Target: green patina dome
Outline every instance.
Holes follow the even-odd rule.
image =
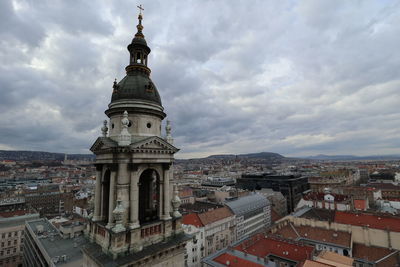
[[[161,106],[162,106],[161,99],[157,89],[153,82],[151,80],[149,76],[141,72],[135,71],[132,73],[128,73],[119,83],[114,86],[114,90],[112,95],[111,102],[114,102],[120,100],[143,100],[153,102]]]

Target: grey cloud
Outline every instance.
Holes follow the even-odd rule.
[[[145,3],[144,32],[152,51],[149,63],[152,70],[152,78],[160,92],[165,110],[172,121],[174,138],[181,151],[178,157],[200,156],[215,153],[241,153],[257,151],[272,151],[290,155],[329,153],[347,154],[394,153],[399,144],[394,133],[399,131],[400,114],[397,105],[399,98],[400,54],[397,47],[400,42],[400,5],[393,1],[334,2],[330,1],[280,1],[273,4],[261,1],[251,4],[245,0],[227,3],[211,1],[191,1],[183,2],[150,1]],[[4,22],[0,27],[0,60],[5,63],[0,68],[0,110],[4,115],[0,119],[0,145],[24,149],[36,149],[54,151],[85,152],[98,135],[111,94],[113,77],[122,79],[128,59],[126,47],[135,33],[135,5],[128,1],[99,2],[70,1],[21,1],[20,9],[14,9],[10,1],[1,2],[0,12]]]

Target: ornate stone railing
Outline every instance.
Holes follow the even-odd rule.
[[[141,238],[143,238],[154,235],[159,234],[162,232],[162,223],[160,222],[156,224],[147,225],[142,227],[141,232]]]

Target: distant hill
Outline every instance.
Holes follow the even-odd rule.
[[[365,156],[345,155],[328,155],[321,154],[314,156],[302,157],[303,159],[318,160],[322,160],[341,161],[362,160],[395,160],[400,159],[400,155],[375,155]]]
[[[247,158],[252,158],[269,159],[284,159],[285,157],[277,153],[269,152],[262,152],[258,153],[242,154],[238,155],[238,157]]]
[[[258,153],[240,154],[237,155],[233,154],[223,154],[211,155],[207,157],[203,158],[188,159],[192,161],[197,160],[203,161],[216,160],[227,160],[242,159],[261,160],[265,160],[272,161],[281,160],[285,159],[285,157],[277,153],[269,152],[262,152]]]
[[[65,154],[63,153],[57,153],[37,151],[16,151],[0,150],[0,160],[4,160],[27,161],[60,161],[64,160]],[[73,160],[93,160],[95,155],[90,154],[67,154],[68,159]]]

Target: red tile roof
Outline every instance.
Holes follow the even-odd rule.
[[[230,209],[226,207],[221,207],[223,208],[218,208],[204,213],[198,214],[198,216],[203,224],[204,225],[210,224],[217,221],[233,216],[233,214],[230,210]]]
[[[354,205],[355,209],[360,210],[366,210],[366,200],[360,199],[355,199],[354,201]]]
[[[311,259],[314,248],[313,246],[306,245],[301,243],[284,240],[269,236],[270,237],[266,237],[260,234],[258,234],[243,242],[234,248],[235,249],[255,256],[264,257],[270,254],[280,257],[299,262],[304,261],[307,259]]]
[[[367,185],[372,186],[376,188],[386,190],[384,189],[389,190],[400,190],[400,186],[389,183],[371,183]]]
[[[192,225],[198,227],[202,227],[204,226],[201,221],[198,215],[199,214],[193,213],[189,213],[191,214],[184,215],[182,219],[182,223],[186,225]]]
[[[11,217],[20,216],[31,213],[27,210],[16,210],[14,211],[0,212],[0,218],[7,218]]]
[[[245,266],[248,267],[262,267],[263,265],[258,264],[251,261],[245,260],[247,259],[240,258],[230,254],[224,253],[214,259],[214,261],[226,266],[239,267]]]
[[[353,257],[354,258],[362,259],[375,262],[390,254],[394,252],[395,251],[390,249],[381,247],[369,246],[370,247],[361,244],[355,243],[354,242],[352,251]]]
[[[335,216],[334,221],[338,223],[344,224],[348,224],[358,226],[367,226],[370,228],[380,229],[384,230],[388,229],[388,230],[396,232],[400,232],[400,217],[389,216],[364,213],[355,213],[339,211],[335,211]]]
[[[296,239],[299,237],[303,238],[317,241],[323,243],[330,243],[349,248],[351,247],[351,234],[346,232],[340,231],[329,230],[317,227],[305,226],[296,226],[289,224],[277,230],[276,234],[288,239]]]

